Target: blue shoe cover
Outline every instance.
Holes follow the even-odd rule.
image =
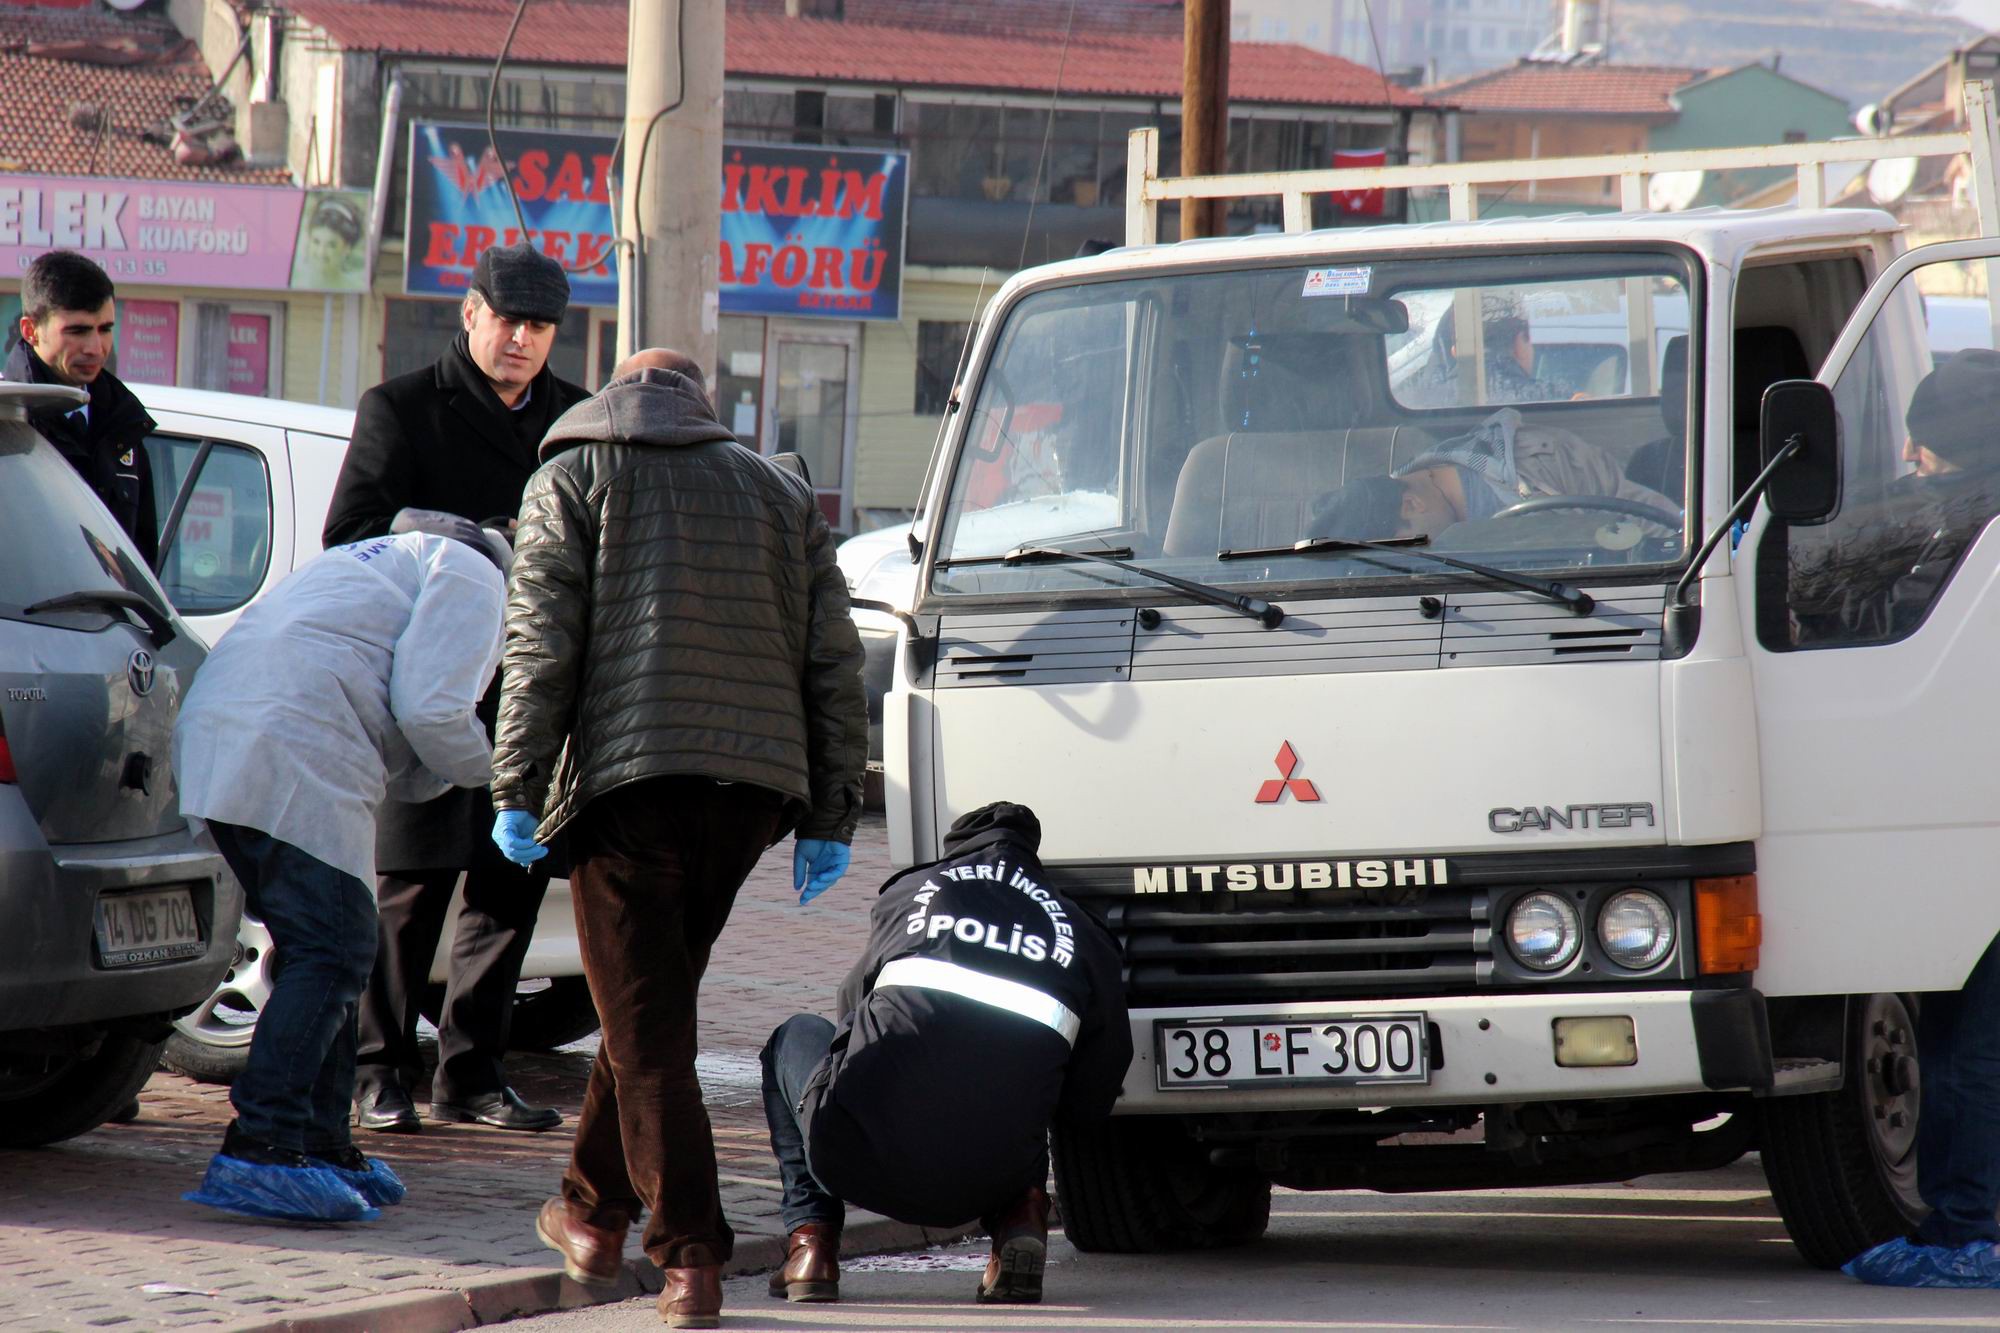
[[[406,1186],[387,1164],[379,1159],[368,1158],[369,1170],[365,1172],[351,1171],[328,1163],[328,1167],[369,1204],[381,1207],[392,1206],[401,1202],[407,1194]]]
[[[1899,1237],[1860,1254],[1843,1266],[1843,1272],[1868,1284],[1916,1288],[2000,1289],[2000,1250],[1990,1241],[1976,1241],[1957,1248],[1917,1245]]]
[[[293,1167],[255,1164],[219,1154],[212,1157],[200,1189],[183,1195],[184,1200],[248,1216],[296,1221],[319,1222],[371,1221],[380,1217],[379,1211],[341,1178],[343,1174],[331,1166]]]

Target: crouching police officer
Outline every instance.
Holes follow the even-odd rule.
[[[1031,809],[997,802],[960,818],[943,841],[944,859],[906,871],[886,883],[872,911],[870,944],[839,990],[839,1026],[813,1015],[796,1015],[780,1026],[762,1051],[764,1104],[784,1187],[783,1216],[789,1235],[787,1263],[770,1279],[770,1294],[796,1301],[836,1301],[843,1200],[908,1223],[943,1227],[977,1216],[992,1237],[991,1255],[976,1295],[980,1302],[1033,1303],[1041,1298],[1049,1213],[1047,1136],[1051,1121],[1100,1119],[1110,1111],[1132,1055],[1118,949],[1106,930],[1046,884],[1038,856],[1041,828]]]

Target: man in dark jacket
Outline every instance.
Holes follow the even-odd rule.
[[[84,478],[140,550],[149,566],[157,564],[159,532],[146,438],[156,425],[134,394],[105,367],[114,350],[115,306],[113,284],[102,268],[86,257],[70,251],[52,251],[33,260],[22,280],[19,341],[6,360],[3,378],[12,381],[61,384],[88,391],[89,404],[74,408],[53,407],[30,413],[30,420]]]
[[[580,1282],[615,1283],[628,1221],[648,1208],[643,1248],[667,1273],[659,1311],[672,1327],[715,1327],[721,1304],[720,1268],[734,1244],[719,1198],[711,1132],[695,1073],[697,985],[741,883],[771,843],[795,830],[794,878],[810,896],[842,873],[859,811],[868,734],[859,642],[827,526],[809,484],[740,445],[715,417],[696,366],[682,354],[656,349],[630,358],[597,398],[569,412],[550,432],[523,501],[509,600],[495,766],[496,844],[524,865],[566,827],[573,867],[570,879],[585,970],[604,1027],[561,1196],[543,1205],[536,1229]]]
[[[1047,1133],[1052,1120],[1100,1119],[1111,1110],[1132,1055],[1118,948],[1103,927],[1045,884],[1038,856],[1041,828],[1031,809],[997,802],[960,817],[943,840],[944,859],[903,872],[884,886],[872,910],[870,944],[840,988],[838,1027],[815,1015],[796,1015],[779,1028],[762,1051],[765,1111],[784,1184],[783,1217],[789,1233],[787,1263],[770,1278],[770,1294],[798,1301],[837,1300],[839,1243],[845,1200],[908,1223],[945,1227],[979,1216],[993,1243],[977,1296],[981,1302],[1039,1302],[1047,1238]]]
[[[415,1132],[421,1125],[407,1088],[423,1076],[415,1028],[438,943],[461,870],[466,883],[439,1021],[439,1063],[433,1085],[432,1118],[534,1132],[562,1123],[554,1109],[526,1106],[506,1084],[503,1068],[517,983],[550,876],[546,868],[518,869],[500,856],[486,835],[493,811],[486,789],[458,789],[431,802],[384,806],[377,828],[379,939],[376,966],[358,1011],[358,1123],[379,1132]],[[555,377],[546,362],[569,299],[568,282],[559,264],[526,246],[490,248],[480,256],[462,310],[463,331],[434,366],[391,379],[365,393],[322,535],[328,547],[384,535],[404,509],[442,512],[510,529],[545,432],[564,411],[589,396],[585,389]],[[498,682],[479,710],[490,728],[498,702]]]

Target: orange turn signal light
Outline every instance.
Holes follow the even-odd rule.
[[[1699,972],[1703,974],[1741,973],[1754,971],[1759,964],[1762,926],[1758,900],[1755,874],[1695,880]]]

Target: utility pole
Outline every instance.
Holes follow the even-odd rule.
[[[1181,175],[1222,174],[1227,163],[1228,81],[1231,0],[1185,0],[1184,77],[1181,122],[1182,140]],[[1181,235],[1183,239],[1219,235],[1223,231],[1224,200],[1185,199],[1181,201]]]
[[[714,378],[719,311],[718,272],[722,161],[722,107],[724,56],[724,4],[717,0],[629,0],[627,95],[619,228],[623,240],[617,352],[621,359],[644,347],[670,347],[692,356]]]

